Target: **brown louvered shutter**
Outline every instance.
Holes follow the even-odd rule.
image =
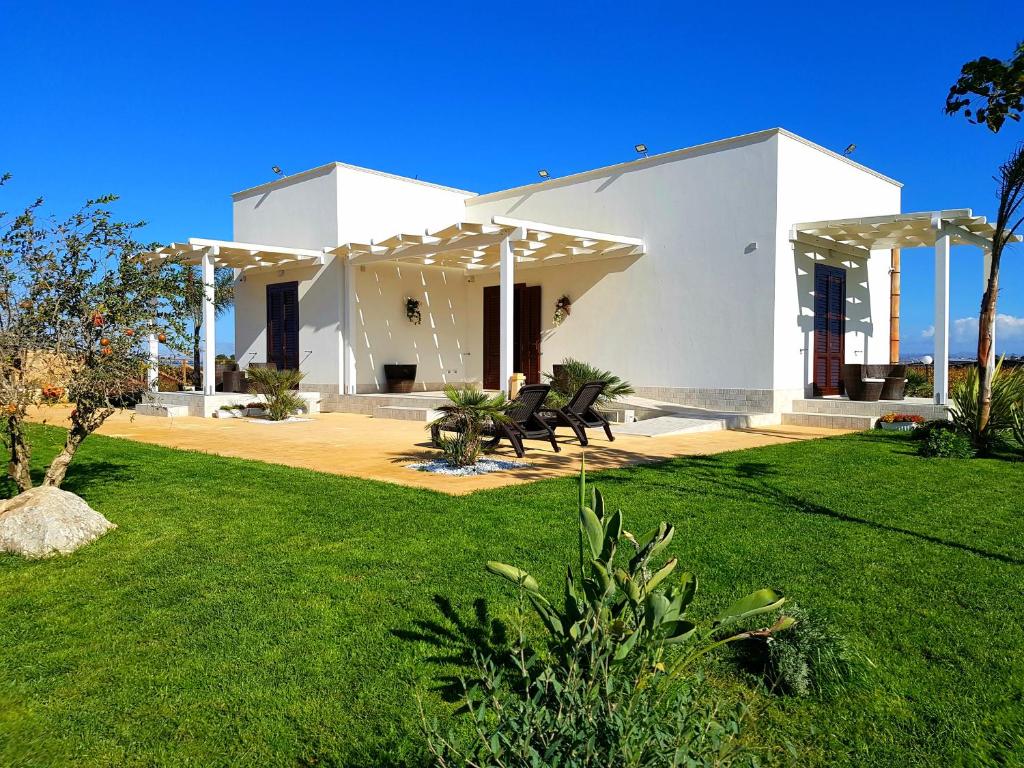
[[[485,389],[500,389],[499,383],[500,373],[500,291],[499,286],[488,286],[483,288],[483,385]]]
[[[814,274],[814,286],[815,296],[814,309],[813,381],[815,395],[840,395],[842,372],[845,354],[845,298],[846,270],[817,263]]]
[[[279,369],[299,369],[299,317],[298,282],[269,284],[266,290],[267,304],[267,360]]]

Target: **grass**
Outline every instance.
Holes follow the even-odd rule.
[[[471,632],[478,596],[498,618],[509,615],[514,598],[500,581],[483,573],[485,558],[524,565],[554,592],[574,548],[574,480],[567,478],[455,498],[429,492],[96,437],[86,443],[65,484],[121,527],[72,557],[36,562],[0,555],[0,766],[416,765],[423,758],[413,691],[423,690],[431,712],[449,711],[434,689],[451,668],[430,659],[459,649],[458,632],[437,610],[440,596]],[[679,527],[671,549],[703,581],[696,605],[706,613],[759,586],[775,586],[826,617],[875,665],[858,685],[829,701],[786,699],[751,691],[750,742],[764,746],[765,762],[799,765],[932,766],[1024,764],[1024,532],[1020,523],[1024,463],[1008,458],[964,461],[919,459],[905,436],[872,433],[663,463],[593,475],[613,508],[620,505],[634,531],[668,518]],[[38,467],[55,452],[61,431],[36,427]]]

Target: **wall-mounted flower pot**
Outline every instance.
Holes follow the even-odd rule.
[[[386,383],[386,388],[388,393],[408,393],[413,391],[413,387],[415,382],[417,365],[413,364],[384,364],[384,372]]]

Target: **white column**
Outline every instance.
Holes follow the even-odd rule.
[[[203,253],[201,265],[201,276],[203,287],[202,316],[204,345],[202,368],[202,383],[204,395],[212,395],[215,391],[215,377],[216,355],[215,348],[216,338],[215,323],[216,317],[214,299],[215,272],[214,265],[217,249],[212,247],[206,249]]]
[[[500,344],[499,387],[504,393],[509,393],[509,380],[513,372],[514,312],[514,256],[511,244],[515,231],[499,242],[500,255],[499,276],[500,314]]]
[[[934,350],[934,398],[936,404],[948,404],[949,320],[949,273],[950,237],[939,230],[935,245]]]
[[[343,383],[343,394],[356,394],[356,374],[355,335],[358,324],[357,320],[358,302],[356,290],[356,276],[358,268],[353,266],[346,257],[343,265],[344,273],[343,337],[342,353]]]
[[[988,249],[983,249],[983,256],[984,263],[983,270],[983,292],[987,290],[989,277],[991,273],[992,261],[991,251]],[[995,349],[996,337],[995,328],[993,328],[992,335],[992,344],[988,364],[989,367],[994,367],[995,363]]]
[[[148,350],[149,364],[147,370],[147,381],[148,389],[153,392],[158,391],[159,368],[159,342],[156,334],[150,333],[148,336]]]

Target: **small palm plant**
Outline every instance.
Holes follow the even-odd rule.
[[[566,358],[562,361],[558,375],[544,374],[551,384],[551,389],[546,402],[549,407],[564,407],[583,384],[592,381],[603,381],[605,386],[596,403],[598,407],[605,406],[611,402],[634,393],[634,389],[631,384],[610,372],[596,367],[588,363],[570,358]]]
[[[450,402],[437,408],[443,414],[427,427],[438,430],[438,444],[446,461],[453,467],[471,466],[476,463],[483,448],[483,436],[492,425],[508,420],[505,413],[508,403],[503,394],[489,395],[472,386],[459,388],[450,385],[444,389]],[[443,435],[442,431],[453,432],[451,436]]]
[[[279,370],[272,368],[248,368],[247,379],[251,389],[265,398],[267,415],[270,420],[277,421],[285,420],[304,407],[304,401],[295,391],[304,376],[302,372],[295,370]]]

